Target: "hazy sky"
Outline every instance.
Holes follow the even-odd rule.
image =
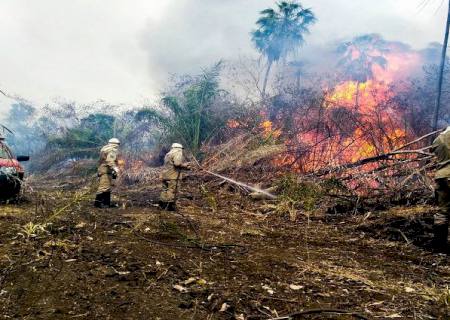
[[[17,94],[36,102],[41,103],[60,97],[85,103],[101,99],[112,103],[139,104],[153,97],[162,88],[169,73],[183,73],[195,71],[222,58],[232,58],[242,54],[256,54],[251,46],[249,34],[253,27],[259,11],[274,4],[272,0],[31,0],[0,0],[0,88],[12,94]],[[386,39],[403,41],[417,48],[425,47],[430,41],[442,41],[447,0],[303,0],[302,4],[313,9],[319,20],[307,38],[307,46],[315,47],[365,33],[381,33]],[[10,101],[0,96],[0,113]],[[422,9],[421,4],[426,2],[427,6]]]

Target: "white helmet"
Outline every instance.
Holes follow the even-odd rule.
[[[108,142],[109,144],[113,144],[120,145],[120,141],[116,138],[111,138]]]
[[[171,146],[171,149],[180,148],[178,149],[183,149],[183,146],[181,144],[177,143],[173,143]]]

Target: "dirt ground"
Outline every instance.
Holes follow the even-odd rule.
[[[149,185],[117,190],[115,200],[122,204],[119,209],[93,209],[92,204],[93,193],[86,182],[61,181],[36,177],[31,181],[24,200],[20,204],[0,204],[0,319],[288,319],[287,315],[306,310],[315,310],[316,314],[292,316],[293,319],[450,319],[450,266],[448,256],[431,253],[426,247],[430,237],[430,223],[434,208],[426,205],[355,215],[351,214],[331,215],[322,213],[299,215],[294,223],[288,217],[266,212],[267,203],[252,201],[241,194],[197,180],[187,181],[181,190],[178,213],[161,212],[155,205],[159,185]],[[327,313],[328,308],[344,310],[348,314]]]

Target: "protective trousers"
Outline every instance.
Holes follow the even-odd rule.
[[[112,175],[107,173],[104,173],[100,175],[99,180],[99,184],[97,192],[97,194],[99,194],[107,192],[111,192],[112,186]]]
[[[434,217],[434,223],[433,227],[434,235],[433,245],[438,251],[446,250],[448,242],[450,210],[450,182],[448,178],[440,178],[436,180],[437,189],[436,187],[436,194],[437,202],[440,208],[439,212],[436,213]]]
[[[169,203],[171,202],[175,202],[178,185],[178,179],[173,179],[167,180],[169,179],[165,179],[163,180],[162,181],[162,191],[160,195],[160,201]]]

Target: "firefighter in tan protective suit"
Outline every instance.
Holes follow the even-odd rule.
[[[180,187],[180,183],[182,176],[181,170],[190,170],[190,165],[183,162],[183,147],[180,143],[175,143],[171,145],[171,149],[166,155],[164,159],[164,167],[162,172],[160,176],[162,183],[162,191],[160,195],[160,199],[159,204],[161,208],[170,211],[176,211],[176,203],[177,193]]]
[[[433,247],[435,251],[442,252],[448,252],[448,242],[450,210],[450,125],[446,130],[439,135],[434,141],[431,149],[437,157],[438,165],[438,169],[435,176],[436,188],[435,192],[440,211],[434,215],[433,234],[434,232]]]
[[[99,166],[98,169],[99,185],[94,204],[95,207],[103,208],[108,207],[112,207],[111,202],[111,191],[113,183],[112,179],[116,179],[119,173],[118,162],[118,155],[120,142],[117,138],[113,138],[108,141],[108,144],[103,147],[100,152]]]

